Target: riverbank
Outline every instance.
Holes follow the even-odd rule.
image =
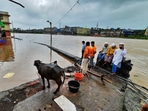
[[[135,39],[144,40],[148,40],[148,36],[140,35],[130,35],[126,37],[124,36],[120,38],[131,39]]]
[[[95,35],[91,34],[90,35],[86,34],[81,35],[83,34],[80,35],[78,33],[77,35],[63,34],[57,34],[53,33],[52,35],[56,35],[69,36],[76,36],[89,37],[98,37],[111,38],[118,38],[131,39],[135,39],[144,40],[148,40],[148,36],[145,36],[143,32],[143,34],[138,34],[140,35],[137,34],[136,36],[136,34],[124,36],[125,35],[115,36],[100,36],[100,34],[97,35],[93,34]],[[16,32],[16,34],[39,34],[37,35],[42,34],[50,35],[50,33],[35,33],[25,32],[27,33],[22,32],[18,33],[20,32]]]

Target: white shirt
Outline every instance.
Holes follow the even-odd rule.
[[[113,64],[118,65],[116,66],[120,68],[121,66],[121,62],[126,53],[126,49],[122,50],[123,49],[116,49],[114,53],[114,56],[112,62]]]

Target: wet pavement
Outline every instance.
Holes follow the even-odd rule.
[[[29,82],[9,90],[0,92],[0,111],[62,111],[61,107],[54,101],[54,99],[60,97],[58,96],[64,95],[69,101],[75,105],[77,111],[139,111],[141,108],[141,98],[134,92],[133,92],[127,88],[129,90],[124,92],[120,91],[122,86],[125,85],[122,80],[121,82],[113,76],[104,77],[112,82],[113,83],[105,82],[105,86],[99,77],[94,76],[89,73],[89,78],[88,76],[84,76],[84,77],[81,81],[77,81],[80,83],[80,87],[78,91],[79,92],[73,93],[69,90],[68,83],[70,81],[75,79],[72,75],[76,72],[71,72],[70,75],[72,76],[67,77],[64,83],[59,92],[55,95],[52,93],[56,90],[57,86],[55,82],[55,81],[50,80],[51,85],[50,89],[46,88],[45,90],[42,90],[42,83],[41,79],[38,79],[34,81]],[[99,73],[96,74],[101,75],[103,74],[98,72]],[[90,70],[94,73],[97,73],[92,70]],[[47,82],[46,85],[47,87]]]
[[[20,86],[5,92],[3,92],[3,97],[1,92],[0,94],[1,96],[0,100],[1,99],[0,103],[1,111],[12,111],[10,110],[17,111],[62,111],[60,107],[53,101],[53,98],[55,98],[61,95],[63,95],[71,101],[76,107],[77,111],[97,111],[95,110],[102,111],[122,111],[124,97],[124,93],[120,92],[118,87],[115,86],[106,82],[104,86],[99,78],[94,76],[92,76],[90,74],[89,78],[85,75],[82,81],[78,81],[80,82],[80,88],[78,92],[77,93],[73,93],[69,91],[68,85],[68,81],[75,79],[73,77],[67,78],[63,86],[57,94],[55,96],[53,93],[57,86],[54,81],[50,81],[51,85],[51,89],[41,90],[42,86],[40,82],[40,80],[33,81]]]

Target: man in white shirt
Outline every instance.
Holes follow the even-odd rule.
[[[121,68],[121,63],[123,59],[123,57],[124,57],[126,53],[126,49],[124,49],[124,43],[120,43],[119,46],[119,48],[115,50],[114,55],[112,62],[112,74],[115,74],[117,70],[117,68]]]

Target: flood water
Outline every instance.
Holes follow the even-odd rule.
[[[50,35],[46,34],[15,34],[15,37],[22,39],[23,40],[14,39],[8,40],[9,44],[1,46],[0,47],[0,91],[6,90],[27,82],[37,79],[40,76],[38,76],[36,67],[33,64],[35,59],[36,60],[41,60],[42,62],[49,63],[50,61],[50,50],[48,47],[44,46],[35,43],[33,42],[38,42],[46,44],[50,44]],[[130,79],[134,82],[138,84],[143,86],[148,87],[148,81],[147,83],[148,77],[148,51],[147,47],[148,41],[146,40],[127,39],[115,38],[94,37],[82,36],[57,35],[52,35],[52,46],[68,52],[72,54],[80,57],[81,55],[81,49],[82,45],[81,42],[82,40],[89,41],[95,41],[97,48],[97,55],[100,50],[101,50],[104,43],[104,42],[108,42],[109,44],[114,43],[118,44],[117,45],[121,42],[125,42],[125,47],[127,50],[126,58],[131,60],[133,65],[133,69],[130,73],[131,75]],[[53,61],[57,60],[59,65],[63,68],[73,64],[63,58],[56,53],[52,51],[52,56],[51,60]]]

